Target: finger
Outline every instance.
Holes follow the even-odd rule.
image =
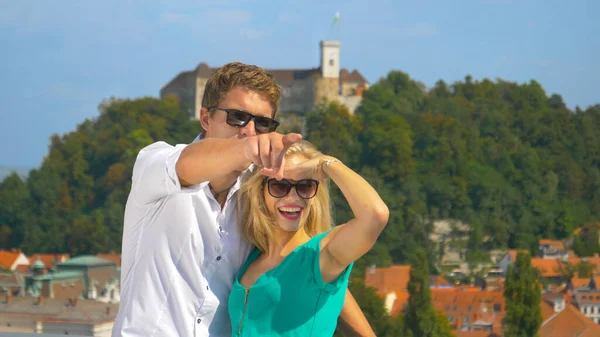
[[[279,180],[283,179],[285,168],[285,157],[282,157],[282,160],[280,168],[276,171],[276,176],[274,177],[278,180]],[[284,153],[283,151],[282,153]]]
[[[271,156],[271,142],[269,138],[261,137],[259,139],[259,146],[261,165],[259,166],[262,166],[268,169],[272,167],[270,158]]]
[[[293,144],[303,139],[301,134],[294,133],[290,133],[283,136],[283,143],[286,150]]]
[[[273,152],[271,155],[273,159],[273,168],[277,171],[282,170],[283,167],[284,157],[287,150],[291,145],[301,140],[302,136],[299,134],[291,133],[287,134],[280,139],[280,143],[276,145],[278,150]],[[278,174],[279,179],[283,178],[282,174]],[[276,141],[272,143],[277,143]]]
[[[261,163],[259,155],[258,141],[259,140],[255,137],[250,138],[249,136],[249,140],[246,144],[246,155],[247,159],[251,160],[253,163],[259,166],[262,166]]]
[[[285,154],[284,146],[282,140],[281,142],[281,138],[275,138],[277,139],[272,139],[271,144],[271,164],[270,168],[278,169],[280,167],[280,163],[278,163],[278,159],[280,155],[282,152]]]
[[[268,169],[264,168],[260,170],[260,173],[265,176],[272,178],[276,177],[276,173],[278,173],[272,169]]]

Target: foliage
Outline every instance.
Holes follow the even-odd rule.
[[[60,253],[67,252],[74,255],[112,251],[120,251],[122,232],[124,207],[129,191],[133,164],[140,149],[155,141],[161,140],[171,143],[188,143],[197,135],[200,123],[190,121],[187,114],[181,111],[175,98],[161,100],[150,98],[123,100],[112,99],[101,104],[98,118],[85,120],[74,131],[62,136],[52,135],[48,154],[39,168],[31,171],[25,183],[15,174],[8,177],[0,184],[0,240],[1,248],[21,247],[25,253]]]
[[[475,80],[468,75],[465,80],[450,84],[440,81],[429,90],[403,72],[393,71],[366,90],[355,116],[339,103],[322,104],[304,117],[281,114],[283,131],[300,131],[323,151],[341,159],[375,186],[391,211],[389,223],[372,251],[356,263],[355,276],[361,275],[369,265],[385,266],[394,263],[406,263],[418,248],[424,248],[431,266],[439,257],[439,249],[429,241],[435,219],[453,219],[472,226],[467,245],[475,262],[487,250],[497,248],[532,249],[541,237],[561,239],[571,236],[576,228],[598,219],[600,214],[600,138],[596,130],[600,129],[600,105],[570,111],[557,93],[548,97],[537,81],[520,84],[503,81]],[[144,146],[159,140],[173,144],[190,142],[200,130],[199,123],[190,120],[173,97],[162,100],[147,98],[128,100],[112,99],[101,104],[99,117],[83,121],[72,133],[51,136],[48,153],[40,167],[32,171],[26,181],[15,175],[8,176],[0,185],[0,248],[21,248],[28,252],[66,252],[78,254],[120,250],[124,206],[129,190],[131,171],[137,152]],[[353,216],[339,190],[333,187],[336,224],[346,222]],[[600,250],[591,240],[583,237],[574,239],[575,251],[584,255],[592,255]]]
[[[542,322],[542,317],[540,304],[541,298],[541,285],[538,279],[538,272],[531,265],[531,259],[527,253],[519,252],[515,264],[510,266],[506,280],[504,294],[506,302],[506,315],[504,321],[504,334],[508,337],[532,337],[536,336]]]

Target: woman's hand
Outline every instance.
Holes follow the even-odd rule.
[[[316,158],[308,160],[293,164],[288,162],[286,165],[283,178],[293,180],[298,180],[310,178],[315,179],[321,181],[327,178],[327,174],[323,170],[323,164],[328,160],[338,160],[333,157],[329,156],[321,156]],[[269,177],[275,177],[272,171],[267,169],[262,169],[261,173]]]

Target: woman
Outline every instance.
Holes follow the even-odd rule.
[[[332,336],[343,305],[348,279],[353,262],[366,253],[374,244],[387,223],[389,211],[377,193],[364,179],[333,157],[325,156],[316,150],[313,145],[304,140],[291,146],[285,156],[284,180],[273,179],[271,170],[257,170],[240,189],[241,209],[239,213],[242,232],[256,247],[236,277],[229,300],[229,310],[234,336]],[[328,187],[328,177],[338,186],[348,202],[356,217],[345,224],[332,228]]]

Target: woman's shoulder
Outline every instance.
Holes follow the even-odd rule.
[[[306,242],[302,245],[305,249],[316,250],[320,250],[321,244],[321,243],[333,229],[333,228],[329,230],[318,234],[312,237]]]

